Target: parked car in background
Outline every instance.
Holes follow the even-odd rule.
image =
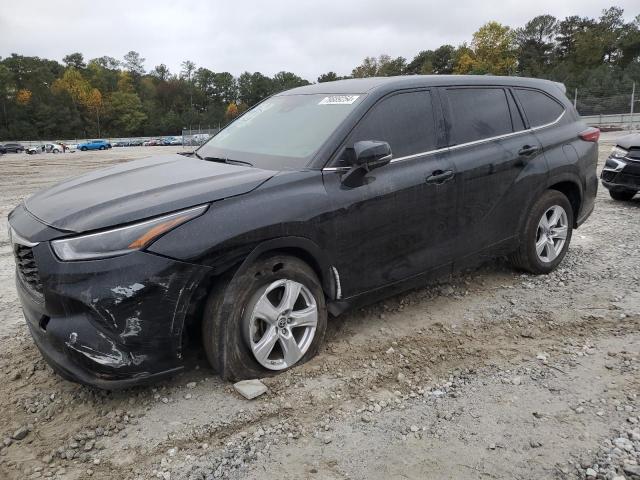
[[[108,142],[104,140],[91,140],[91,141],[83,143],[78,144],[78,150],[84,151],[91,150],[103,150],[112,148],[112,145]]]
[[[44,153],[45,149],[44,150],[44,145],[32,145],[28,147],[27,146],[25,152],[30,155],[34,154],[43,153]]]
[[[605,164],[601,174],[601,179],[603,186],[609,190],[610,195],[614,200],[623,201],[630,201],[640,190],[640,134],[633,134],[622,137],[618,140]]]
[[[64,377],[103,388],[125,387],[183,370],[187,331],[200,340],[212,367],[225,379],[259,378],[300,365],[321,351],[329,311],[332,316],[497,256],[508,256],[515,267],[536,274],[549,274],[561,264],[574,232],[592,213],[598,185],[597,167],[599,130],[585,126],[559,83],[511,76],[411,76],[344,80],[306,86],[273,95],[234,121],[190,156],[163,155],[125,163],[68,180],[29,197],[9,214],[10,240],[16,258],[17,290],[30,332],[43,357]],[[541,294],[554,292],[541,280]]]
[[[63,153],[64,149],[61,144],[53,143],[44,144],[27,147],[26,153],[30,154],[45,153],[55,153],[53,154]]]
[[[0,145],[0,154],[6,154],[7,152],[7,150],[5,146],[1,144]]]
[[[113,148],[118,147],[126,147],[130,146],[130,142],[128,141],[117,141],[112,144]]]
[[[143,145],[143,141],[140,139],[134,139],[129,141],[129,146],[141,146]]]
[[[6,153],[21,153],[25,151],[26,150],[24,146],[20,144],[16,143],[8,143],[4,144],[4,146]]]
[[[176,137],[172,137],[171,142],[170,140],[170,145],[178,145],[178,146],[183,144],[183,140],[182,137],[178,136]]]
[[[206,133],[201,133],[183,137],[183,144],[186,145],[201,145],[207,141],[210,137],[212,135],[210,135]]]

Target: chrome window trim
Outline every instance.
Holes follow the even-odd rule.
[[[543,125],[532,127],[519,131],[473,141],[433,150],[418,153],[392,159],[389,163],[399,162],[425,156],[427,156],[447,151],[455,150],[485,143],[501,139],[516,136],[528,132],[537,131],[549,127],[558,123],[562,119],[566,112],[566,108],[562,110],[564,111],[553,121]],[[351,167],[326,167],[321,170],[324,171],[338,171],[347,170]]]

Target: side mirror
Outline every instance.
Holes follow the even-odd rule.
[[[365,175],[372,170],[388,164],[392,158],[391,146],[386,142],[369,140],[367,141],[359,141],[355,143],[352,149],[347,149],[346,154],[350,157],[348,161],[351,165],[350,169],[342,178],[342,183],[348,187],[356,187],[362,184],[366,181]]]
[[[353,149],[354,153],[352,167],[369,171],[387,164],[392,160],[392,153],[390,145],[386,142],[382,141],[366,140],[368,141],[359,141],[354,144]]]

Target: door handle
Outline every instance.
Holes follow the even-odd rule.
[[[427,184],[442,184],[448,181],[454,177],[454,172],[451,170],[441,171],[443,170],[436,170],[425,180]]]
[[[539,150],[537,146],[524,145],[517,153],[521,156],[530,156],[534,154]]]

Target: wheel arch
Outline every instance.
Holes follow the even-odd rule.
[[[579,180],[572,178],[574,176],[568,176],[565,178],[556,178],[554,182],[548,186],[548,190],[555,190],[564,194],[567,198],[572,207],[573,213],[573,228],[578,228],[578,220],[583,200],[583,192]]]
[[[239,265],[237,271],[241,272],[254,262],[261,256],[279,253],[293,256],[298,258],[306,263],[314,270],[320,281],[326,296],[330,299],[335,299],[338,291],[338,286],[329,259],[323,250],[314,242],[308,238],[291,236],[292,237],[281,237],[264,241],[257,245],[252,250]]]
[[[182,352],[191,335],[196,339],[199,335],[205,305],[208,297],[212,290],[218,286],[224,278],[228,279],[232,276],[245,270],[261,256],[275,254],[284,254],[296,257],[308,264],[318,277],[328,302],[336,299],[339,295],[340,288],[335,271],[327,256],[315,242],[307,238],[291,236],[265,240],[254,246],[244,258],[230,265],[222,271],[213,272],[200,279],[194,293],[190,298],[188,310],[180,325],[174,331],[178,341],[178,350]]]

